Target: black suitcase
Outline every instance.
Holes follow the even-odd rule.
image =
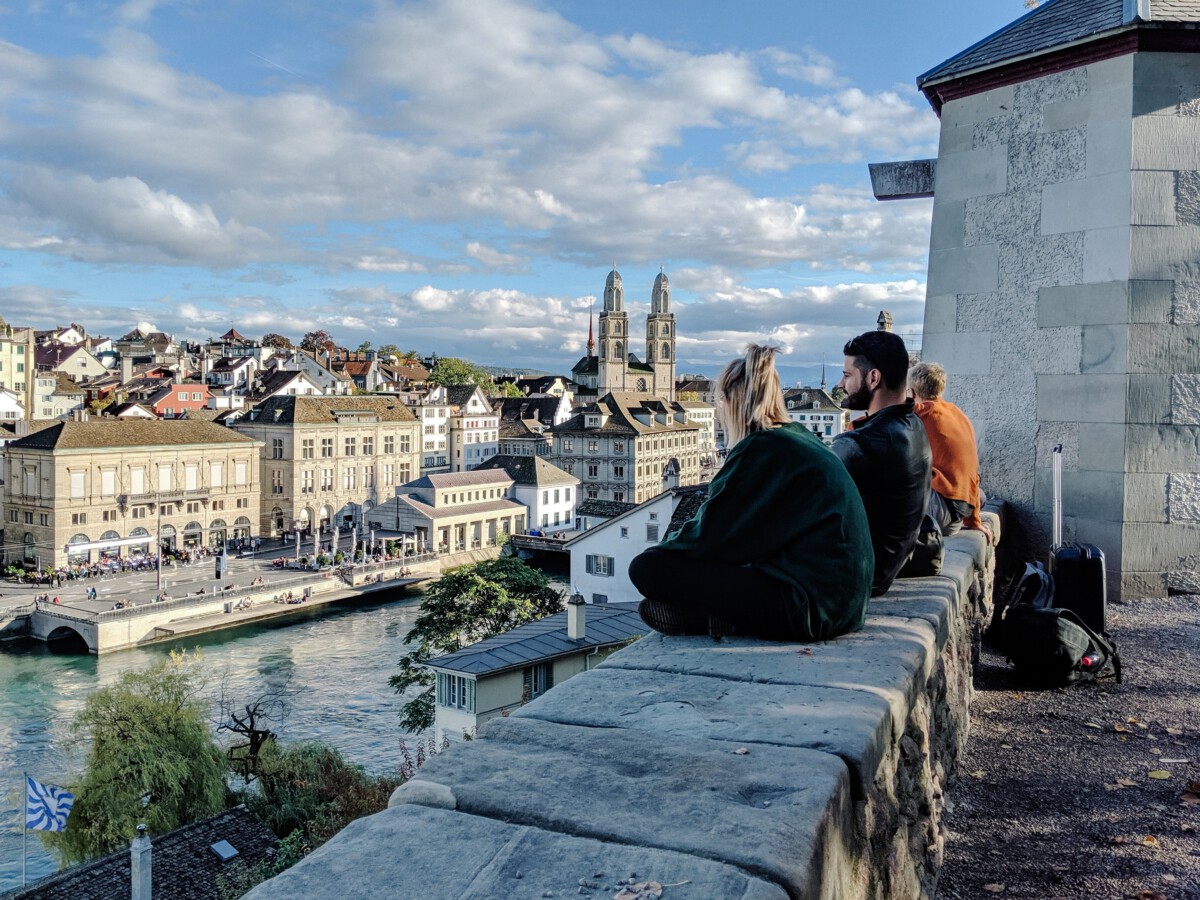
[[[1107,636],[1106,617],[1106,581],[1105,558],[1102,550],[1094,544],[1062,541],[1062,487],[1061,483],[1062,449],[1060,444],[1055,448],[1053,456],[1053,536],[1048,568],[1054,580],[1054,606],[1072,611],[1095,632]]]

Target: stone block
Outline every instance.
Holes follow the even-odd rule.
[[[1068,327],[1040,328],[1035,331],[1032,348],[1028,351],[1031,365],[1037,374],[1078,374],[1081,369],[1082,343],[1080,326],[1066,326]]]
[[[1087,90],[1089,95],[1105,94],[1112,91],[1122,91],[1131,96],[1135,70],[1133,53],[1091,63],[1087,67]],[[1118,107],[1116,112],[1128,119],[1128,103],[1123,107]]]
[[[1126,600],[1163,598],[1167,596],[1167,573],[1161,571],[1145,572],[1133,572],[1125,569],[1121,571],[1119,584],[1120,594],[1113,597]],[[1200,592],[1199,584],[1197,592]]]
[[[1128,173],[1117,172],[1109,174],[1044,185],[1042,192],[1041,217],[1041,234],[1123,227],[1129,225],[1130,207],[1130,179]]]
[[[1167,478],[1167,520],[1172,523],[1200,524],[1200,473],[1172,473]]]
[[[1196,426],[1176,425],[1151,425],[1131,424],[1126,427],[1126,470],[1131,473],[1200,472],[1200,452],[1197,447],[1197,437],[1200,431]]]
[[[1099,472],[1079,469],[1064,470],[1062,478],[1062,499],[1064,512],[1075,519],[1089,519],[1105,522],[1121,523],[1124,510],[1124,473],[1109,471]],[[1044,468],[1038,471],[1035,503],[1039,508],[1052,509],[1052,470]]]
[[[1091,122],[1087,127],[1086,166],[1086,174],[1090,176],[1098,176],[1110,173],[1123,173],[1127,175],[1132,168],[1131,163],[1133,136],[1128,117],[1117,119]]]
[[[1134,61],[1133,76],[1134,85],[1139,86],[1156,84],[1180,86],[1186,84],[1200,84],[1200,62],[1192,53],[1140,52],[1131,56]]]
[[[1180,97],[1180,88],[1178,84],[1139,84],[1134,87],[1132,113],[1135,117],[1152,115],[1173,116],[1179,114]]]
[[[1123,374],[1127,369],[1127,325],[1089,325],[1082,328],[1082,351],[1080,361],[1080,372],[1084,374],[1098,373]]]
[[[974,149],[974,123],[969,123],[958,125],[948,122],[943,116],[939,140],[939,155],[959,152]]]
[[[1194,271],[1194,267],[1189,266],[1186,270],[1179,272],[1173,284],[1169,320],[1172,325],[1193,325],[1200,324],[1200,279]]]
[[[653,733],[628,728],[595,729],[511,717],[491,720],[476,739],[430,759],[412,780],[445,784],[455,792],[458,812],[618,844],[635,845],[723,861],[789,887],[794,896],[828,896],[828,887],[850,879],[852,866],[846,842],[854,830],[847,768],[836,756],[811,750],[756,743],[746,755],[733,752],[746,744],[675,736],[668,742]],[[397,789],[395,802],[403,802],[407,784]]]
[[[1200,375],[1188,373],[1169,376],[1170,388],[1170,413],[1168,421],[1176,425],[1200,425]]]
[[[934,182],[937,163],[937,159],[922,159],[868,164],[874,197],[879,200],[932,197],[934,193]]]
[[[941,116],[943,121],[959,125],[974,123],[997,117],[1009,116],[1014,107],[1014,89],[1011,85],[952,100],[944,106]]]
[[[930,251],[960,248],[964,246],[965,228],[965,200],[943,200],[935,197],[930,236]]]
[[[927,291],[928,295],[983,293],[996,290],[998,286],[998,244],[986,244],[967,248],[930,251]]]
[[[1166,523],[1167,519],[1167,475],[1156,473],[1134,473],[1125,476],[1124,501],[1124,520],[1130,522]]]
[[[1131,374],[1129,378],[1128,400],[1126,410],[1126,421],[1131,423],[1146,424],[1161,424],[1171,422],[1171,376],[1159,374]]]
[[[1179,270],[1200,259],[1200,226],[1180,225],[1172,228],[1143,226],[1131,227],[1129,242],[1129,277],[1134,279],[1161,280],[1174,278]]]
[[[1200,224],[1200,172],[1193,170],[1175,172],[1175,217],[1180,225],[1195,225]]]
[[[964,375],[978,375],[990,373],[990,347],[991,335],[987,331],[977,333],[956,333],[926,334],[923,339],[922,354],[924,358],[936,360],[955,376]]]
[[[1162,171],[1135,171],[1130,173],[1131,185],[1131,223],[1135,225],[1156,226],[1173,226],[1177,224],[1175,209],[1175,182],[1174,173]]]
[[[1157,169],[1171,171],[1200,169],[1200,119],[1184,116],[1144,116],[1133,119],[1133,146],[1131,168],[1149,170]]]
[[[1125,421],[1126,379],[1124,375],[1039,375],[1037,381],[1037,419],[1042,422],[1088,422],[1113,423]]]
[[[1129,307],[1128,282],[1122,280],[1096,283],[1042,287],[1038,292],[1038,327],[1049,327],[1073,325],[1120,324],[1127,322]]]
[[[1164,571],[1169,572],[1186,567],[1194,569],[1200,544],[1200,525],[1179,524],[1127,523],[1124,530],[1124,566],[1133,571]]]
[[[1074,432],[1078,447],[1077,458],[1077,465],[1079,469],[1107,472],[1123,472],[1125,467],[1124,447],[1125,443],[1125,424],[1079,423]]]
[[[1102,282],[1116,280],[1127,280],[1130,276],[1130,251],[1131,229],[1127,224],[1120,227],[1097,229],[1090,229],[1084,232],[1084,240],[1082,270],[1079,281],[1083,283]]]
[[[1122,522],[1072,515],[1064,529],[1064,539],[1074,541],[1092,543],[1100,547],[1105,556],[1105,567],[1109,584],[1115,583],[1122,567],[1123,551],[1122,537],[1125,526]]]
[[[1200,325],[1130,325],[1129,330],[1129,368],[1132,373],[1146,374],[1185,373],[1200,372]]]
[[[952,153],[943,153],[938,160],[935,193],[937,197],[947,200],[956,200],[1004,192],[1007,185],[1008,151],[1005,145]]]
[[[924,316],[924,333],[947,332],[952,333],[956,331],[957,325],[957,316],[958,298],[952,295],[926,297]]]
[[[1174,284],[1173,280],[1168,279],[1152,280],[1138,279],[1129,281],[1129,322],[1141,324],[1165,324],[1170,322]]]
[[[465,814],[407,804],[355,820],[330,841],[275,878],[256,887],[247,896],[259,900],[288,900],[334,896],[342,900],[372,900],[381,896],[442,898],[563,897],[577,895],[583,882],[609,887],[606,897],[616,892],[615,882],[632,872],[668,884],[686,883],[697,896],[765,900],[787,900],[785,890],[735,868],[709,859],[655,849],[587,839]]]

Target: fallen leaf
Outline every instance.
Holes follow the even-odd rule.
[[[1129,724],[1140,724],[1139,720],[1135,717],[1128,717],[1126,721]]]
[[[1134,787],[1139,783],[1132,779],[1128,778],[1122,778],[1117,780],[1118,784],[1125,787]]]
[[[1159,840],[1153,835],[1146,835],[1138,842],[1148,847],[1159,847]]]
[[[732,752],[737,755],[748,755],[750,751],[745,747],[741,747]]]
[[[1101,725],[1097,723],[1088,722],[1083,724],[1087,727],[1095,729],[1100,729]]]
[[[1157,780],[1165,780],[1171,778],[1171,773],[1166,770],[1153,770],[1148,773],[1149,778]]]
[[[988,892],[997,894],[1005,891],[1005,885],[1001,883],[992,883],[983,885],[983,890]]]
[[[1104,787],[1106,791],[1115,791],[1123,789],[1123,786],[1119,784],[1114,784],[1104,783]]]
[[[1119,723],[1114,726],[1114,731],[1121,733],[1132,733],[1132,729],[1127,728],[1125,725]]]
[[[1165,728],[1166,733],[1173,736],[1178,736],[1183,734],[1182,729],[1169,726]]]
[[[1040,728],[1039,729],[1040,733],[1045,734],[1049,734],[1050,732],[1049,728],[1042,727]]]
[[[1161,753],[1161,749],[1157,748],[1151,748],[1150,753],[1154,755],[1160,755]]]
[[[1192,806],[1200,806],[1200,794],[1189,792],[1184,792],[1180,798],[1182,805],[1191,807]]]
[[[1200,781],[1196,780],[1188,780],[1185,785],[1185,790],[1195,793],[1200,793]]]
[[[1124,844],[1127,840],[1125,836],[1121,835],[1117,835],[1110,839],[1110,843],[1115,844]]]
[[[1138,892],[1134,896],[1134,900],[1167,900],[1166,896],[1158,891],[1148,890],[1143,890]]]
[[[985,778],[986,772],[983,770],[977,770],[970,773],[972,777],[979,779]]]
[[[1164,764],[1188,764],[1189,760],[1185,759],[1168,759],[1164,758],[1159,760],[1160,763]]]
[[[1018,700],[1023,699],[1023,695],[1021,693],[1017,692],[1018,693],[1012,693],[1011,695],[1012,699]]]

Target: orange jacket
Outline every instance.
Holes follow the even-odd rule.
[[[932,489],[948,499],[965,501],[974,507],[974,512],[964,520],[963,527],[979,530],[983,526],[978,514],[981,505],[978,455],[973,427],[967,416],[953,403],[940,399],[916,402],[915,410],[925,427],[933,457]]]

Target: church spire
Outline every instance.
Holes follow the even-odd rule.
[[[595,343],[593,329],[593,315],[594,307],[589,307],[589,331],[586,345],[588,358],[594,357]]]

